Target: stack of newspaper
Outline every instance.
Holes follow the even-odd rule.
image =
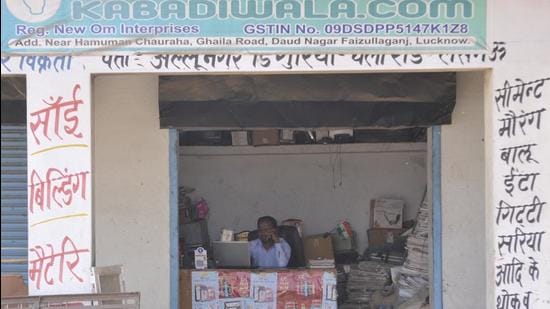
[[[308,260],[308,267],[311,268],[334,268],[335,266],[335,260],[333,259],[312,259]]]
[[[351,271],[351,266],[348,264],[341,264],[337,265],[337,285],[338,299],[338,303],[343,303],[347,298],[347,284],[349,272]]]
[[[408,236],[406,245],[407,253],[407,257],[402,268],[400,269],[401,275],[398,283],[399,287],[399,294],[401,298],[410,298],[423,287],[428,286],[429,282],[429,234],[430,230],[429,211],[429,205],[424,201],[421,206],[417,218],[417,222],[411,234]]]
[[[427,288],[429,285],[429,280],[420,276],[409,275],[405,273],[401,273],[399,281],[399,296],[401,300],[405,300],[409,299],[413,297],[420,291],[424,288]]]
[[[353,265],[349,274],[347,285],[347,298],[346,303],[350,303],[369,304],[372,294],[376,291],[384,287],[384,286],[389,280],[389,265],[381,262],[371,261],[362,261],[357,265]]]

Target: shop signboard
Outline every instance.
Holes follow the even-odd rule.
[[[146,52],[157,53],[290,53],[321,52],[326,53],[367,52],[382,53],[393,52],[412,53],[485,51],[487,47],[487,31],[486,26],[487,4],[484,0],[276,0],[105,0],[2,0],[2,53],[56,53],[91,54]]]

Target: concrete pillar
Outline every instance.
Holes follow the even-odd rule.
[[[94,180],[95,242],[96,266],[119,264],[123,265],[127,291],[140,291],[142,308],[168,308],[170,287],[169,226],[169,138],[168,131],[159,129],[158,114],[158,81],[155,75],[108,75],[95,77],[93,82],[94,116]]]

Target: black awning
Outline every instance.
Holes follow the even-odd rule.
[[[414,127],[447,124],[451,123],[451,116],[455,103],[456,89],[456,78],[454,73],[418,73],[388,74],[334,74],[312,75],[261,75],[239,76],[193,76],[161,77],[159,88],[160,125],[164,128],[169,127],[198,130],[203,129],[291,128],[327,128]]]

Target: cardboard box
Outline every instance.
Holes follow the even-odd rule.
[[[7,297],[26,296],[28,295],[28,288],[25,284],[21,275],[1,275],[1,298]]]
[[[179,300],[180,309],[185,309],[192,308],[192,270],[180,270],[179,283],[179,296],[180,302]]]
[[[294,130],[290,129],[282,129],[281,132],[281,142],[288,143],[292,143],[294,140],[294,135],[293,137]]]
[[[332,240],[329,234],[326,238],[323,234],[319,234],[305,237],[304,242],[304,251],[306,260],[325,259],[334,259]]]
[[[353,129],[340,129],[336,130],[330,130],[328,133],[328,134],[331,139],[335,139],[337,135],[344,135],[353,136]]]
[[[315,133],[316,138],[316,142],[320,142],[321,141],[325,138],[330,138],[329,135],[329,130],[325,130],[319,129],[315,131],[316,135]]]
[[[370,228],[389,228],[400,229],[402,228],[403,216],[404,200],[382,199],[371,200],[370,217]]]
[[[271,129],[273,130],[256,130],[252,131],[252,143],[254,146],[269,145],[279,145],[279,130],[275,129]]]
[[[232,145],[235,146],[244,146],[249,145],[248,136],[248,132],[246,131],[235,131],[231,132],[232,141]]]
[[[367,230],[368,240],[368,244],[369,248],[374,247],[381,247],[390,244],[394,243],[395,241],[404,231],[403,229],[386,229],[375,228]]]

